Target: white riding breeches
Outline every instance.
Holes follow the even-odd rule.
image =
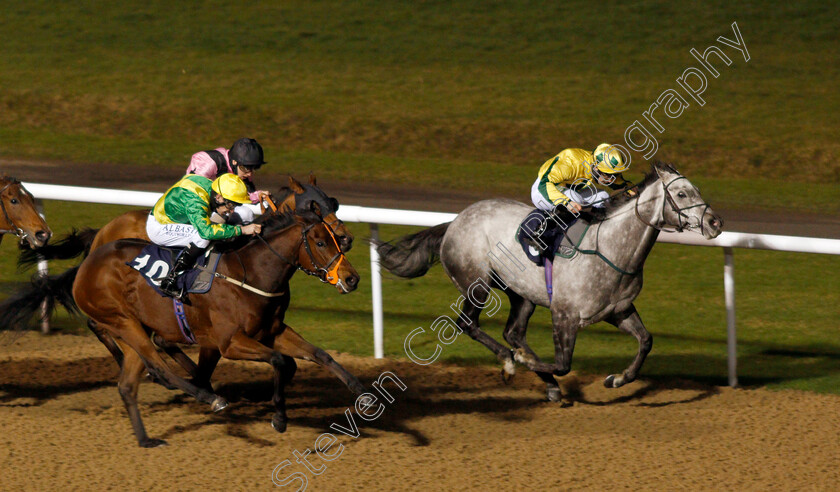
[[[606,192],[593,187],[588,187],[582,188],[580,192],[565,187],[563,188],[557,188],[571,200],[585,206],[592,206],[596,208],[600,208],[604,206],[604,202],[610,195]],[[536,208],[545,211],[552,211],[555,207],[552,202],[539,191],[540,179],[537,179],[532,186],[531,195],[532,201]]]
[[[206,248],[209,244],[209,240],[202,238],[195,227],[189,224],[160,224],[155,218],[153,214],[150,214],[147,219],[146,230],[150,240],[157,245],[175,247],[185,247],[192,243],[201,248]]]

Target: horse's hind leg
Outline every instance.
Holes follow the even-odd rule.
[[[143,447],[154,447],[167,444],[163,440],[149,438],[147,434],[141,418],[137,403],[137,396],[140,380],[146,369],[145,365],[139,355],[133,350],[129,349],[124,353],[118,385],[118,389],[129,416],[133,430],[140,446]]]
[[[620,375],[610,375],[604,380],[604,385],[609,388],[616,388],[633,381],[637,378],[639,371],[652,347],[652,336],[646,329],[640,317],[635,308],[632,304],[630,308],[620,313],[614,313],[611,317],[606,320],[611,324],[615,325],[619,330],[632,335],[637,339],[639,346],[636,356],[630,366]]]
[[[184,391],[198,400],[210,404],[215,412],[227,407],[227,403],[223,398],[204,389],[199,388],[173,373],[157,351],[141,325],[134,320],[127,318],[120,318],[106,327],[136,351],[142,359],[151,375],[159,380],[165,385],[172,385]]]
[[[488,290],[484,288],[478,289],[473,290],[472,295],[462,296],[467,298],[463,301],[463,307],[456,323],[458,327],[472,338],[484,345],[494,353],[503,365],[503,370],[510,378],[515,374],[513,352],[479,328],[479,317],[481,312],[487,303],[487,298],[489,294]],[[472,285],[464,289],[456,283],[462,292],[468,292]]]
[[[274,403],[276,411],[272,419],[272,427],[279,432],[285,432],[287,426],[288,418],[286,412],[285,387],[291,380],[296,372],[297,366],[293,358],[285,355],[281,357],[282,362],[272,363],[275,368],[274,379],[274,385],[275,389],[272,401]]]
[[[511,309],[503,335],[505,339],[520,355],[524,354],[537,362],[542,362],[526,342],[526,333],[528,322],[535,309],[535,304],[509,290],[505,291],[510,299]],[[546,396],[551,401],[560,401],[562,397],[560,387],[551,372],[535,371],[538,376],[546,385]]]
[[[89,328],[96,336],[103,345],[107,348],[121,368],[123,365],[123,352],[111,336],[99,327],[95,321],[89,318],[87,324]]]

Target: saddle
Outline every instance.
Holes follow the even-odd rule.
[[[146,281],[160,296],[167,297],[159,289],[160,281],[167,276],[177,259],[183,252],[184,248],[172,248],[164,247],[153,244],[148,244],[143,249],[134,259],[126,264],[141,273]],[[210,249],[204,256],[199,257],[195,267],[185,272],[176,278],[176,285],[189,293],[203,294],[210,290],[221,254]]]
[[[578,254],[577,247],[582,240],[589,225],[589,219],[584,215],[580,215],[568,228],[563,229],[562,225],[558,225],[549,217],[547,212],[535,208],[523,221],[517,229],[516,238],[528,259],[539,266],[544,266],[545,260],[552,261],[556,258],[570,259]],[[548,246],[545,250],[541,251],[535,247],[535,237]]]

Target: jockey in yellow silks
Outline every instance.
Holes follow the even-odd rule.
[[[604,186],[617,191],[628,186],[628,182],[620,174],[627,169],[621,154],[617,149],[606,143],[602,143],[592,152],[582,149],[566,149],[547,161],[541,166],[536,180],[532,186],[531,195],[534,205],[543,211],[567,210],[576,216],[584,206],[602,207],[609,194],[605,191],[597,189],[595,185]]]

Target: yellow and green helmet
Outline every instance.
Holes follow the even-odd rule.
[[[593,155],[597,169],[602,172],[609,174],[615,174],[623,172],[627,169],[621,154],[614,146],[603,142],[602,144],[598,145],[593,153]]]
[[[247,191],[247,187],[240,177],[234,174],[228,173],[222,175],[213,181],[211,185],[212,190],[223,197],[226,200],[242,204],[250,203],[250,199]]]

